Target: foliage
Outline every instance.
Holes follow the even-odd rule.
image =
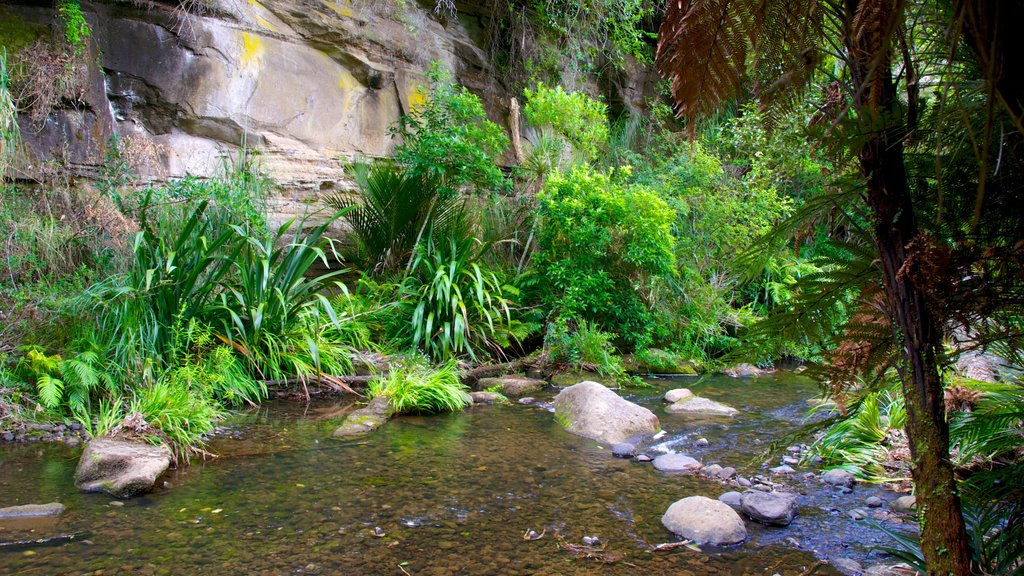
[[[480,349],[487,347],[498,349],[508,345],[511,323],[507,295],[515,296],[515,289],[500,282],[496,275],[483,269],[479,263],[482,256],[492,246],[480,243],[467,234],[453,234],[446,237],[437,237],[431,232],[426,242],[419,250],[402,290],[409,296],[408,306],[412,307],[411,326],[413,346],[422,347],[432,358],[445,360],[464,353],[475,360]]]
[[[329,268],[327,256],[323,248],[323,237],[331,219],[309,231],[303,231],[303,221],[298,222],[299,231],[289,242],[286,238],[295,220],[281,226],[273,236],[263,239],[251,235],[237,225],[232,227],[242,245],[230,263],[234,273],[227,277],[214,305],[205,312],[211,325],[222,331],[223,338],[241,352],[255,372],[265,378],[305,377],[346,372],[351,368],[345,348],[334,344],[328,336],[328,327],[340,324],[331,302],[320,292],[337,283],[333,280],[345,271],[338,270],[307,279],[311,267],[318,262]]]
[[[208,396],[185,385],[178,381],[163,379],[136,389],[128,411],[129,415],[140,414],[145,425],[159,440],[166,440],[176,457],[187,459],[190,453],[198,451],[203,442],[202,436],[213,430],[216,422],[225,416],[224,411]]]
[[[524,90],[526,102],[523,108],[523,116],[527,122],[549,136],[552,134],[570,143],[584,161],[591,161],[604,151],[608,143],[609,135],[609,126],[607,118],[607,106],[581,92],[567,92],[560,86],[551,89],[540,82],[533,90],[529,89]]]
[[[475,190],[505,190],[509,184],[494,161],[508,148],[508,139],[501,127],[488,120],[480,99],[465,88],[453,83],[449,72],[434,62],[429,75],[430,93],[418,89],[416,96],[424,102],[413,104],[409,113],[401,117],[398,123],[389,130],[392,135],[402,139],[394,151],[395,159],[409,168],[413,174],[439,178],[448,188],[457,189],[467,186]]]
[[[595,325],[584,320],[573,322],[561,317],[554,322],[548,325],[544,346],[549,362],[559,366],[564,366],[570,370],[596,372],[604,376],[620,378],[626,374],[612,341],[616,335],[599,330]]]
[[[900,468],[887,469],[886,464],[891,462],[890,452],[906,451],[905,438],[903,431],[906,421],[906,412],[902,397],[893,389],[868,393],[853,406],[845,416],[832,425],[811,445],[810,453],[820,456],[825,467],[843,469],[855,474],[860,479],[875,482],[894,481],[893,472],[901,472]]]
[[[59,0],[57,8],[59,17],[63,26],[65,40],[76,50],[80,50],[82,46],[91,34],[91,30],[83,15],[79,0]]]
[[[604,328],[618,333],[631,344],[641,345],[651,341],[654,321],[649,310],[647,298],[654,278],[673,276],[675,263],[671,226],[675,213],[667,204],[647,188],[622,184],[611,176],[578,165],[564,175],[554,174],[538,197],[538,253],[534,261],[550,288],[545,300],[554,315],[598,322]]]
[[[59,414],[63,412],[77,413],[90,411],[94,401],[104,396],[116,397],[119,392],[119,386],[113,375],[109,373],[103,351],[95,342],[87,339],[78,343],[79,350],[71,357],[64,359],[58,355],[48,355],[37,346],[28,346],[19,364],[19,370],[27,381],[35,383],[40,404],[45,408]]]
[[[411,168],[385,161],[379,161],[372,164],[357,163],[352,166],[353,177],[359,189],[358,200],[342,194],[329,196],[324,200],[328,205],[342,212],[341,217],[349,224],[356,239],[356,258],[365,263],[363,268],[377,275],[397,272],[411,261],[411,257],[425,230],[444,231],[461,206],[456,194],[444,187],[441,176],[430,174],[421,174]]]
[[[11,75],[8,65],[8,59],[6,46],[0,50],[0,185],[4,184],[8,172],[13,166],[21,142],[19,125],[17,123],[17,109],[10,91]]]
[[[457,366],[454,360],[450,360],[435,369],[425,368],[422,364],[413,362],[400,366],[393,366],[386,376],[370,381],[369,390],[370,397],[386,396],[396,413],[421,413],[430,414],[444,412],[458,412],[472,403],[467,387],[461,383]]]

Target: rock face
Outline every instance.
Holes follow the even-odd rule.
[[[496,378],[484,378],[479,381],[478,386],[483,389],[496,388],[503,394],[507,396],[523,396],[537,391],[543,388],[546,383],[542,380],[513,375],[509,375]]]
[[[51,503],[47,504],[33,504],[0,508],[0,519],[7,518],[22,518],[29,517],[58,516],[62,514],[64,510],[63,504],[57,503]]]
[[[96,0],[81,6],[92,29],[86,61],[90,63],[79,103],[56,110],[38,130],[24,122],[21,132],[35,159],[66,158],[84,176],[94,175],[110,137],[116,135],[131,149],[132,168],[141,181],[220,174],[223,156],[236,157],[240,143],[260,150],[263,168],[281,188],[277,196],[267,200],[277,221],[302,213],[325,194],[353,189],[343,165],[355,158],[388,156],[395,144],[387,128],[424,99],[417,89],[426,86],[429,67],[435,60],[454,73],[454,79],[481,97],[491,120],[507,127],[512,90],[489,57],[490,36],[485,27],[493,7],[483,2],[458,2],[458,15],[437,13],[432,3],[355,0],[276,0],[272,2],[209,0],[202,2]],[[654,71],[631,70],[586,86],[594,93],[614,93],[628,108],[641,108],[657,80]],[[3,18],[18,29],[52,22],[55,10],[46,3],[6,3]],[[202,14],[185,12],[183,5],[203,6]]]
[[[672,504],[662,517],[662,523],[669,531],[700,544],[717,545],[727,545],[741,542],[747,537],[746,529],[742,519],[735,511],[726,504],[703,496],[691,496],[680,500]]]
[[[666,408],[667,412],[675,414],[684,414],[694,416],[729,417],[739,414],[737,409],[728,406],[705,398],[697,397],[690,397],[674,403]]]
[[[741,496],[741,510],[752,519],[763,524],[785,526],[790,524],[795,517],[797,512],[796,502],[798,497],[794,494],[777,492],[763,492],[755,490],[747,490]]]
[[[382,395],[374,398],[364,407],[350,413],[332,435],[336,438],[342,438],[366,434],[378,428],[389,420],[394,413],[387,398]]]
[[[660,455],[654,459],[652,465],[659,471],[674,473],[690,473],[699,471],[702,467],[702,463],[693,458],[682,454],[674,453]]]
[[[75,486],[81,490],[89,492],[105,492],[117,497],[126,498],[148,491],[153,487],[158,477],[167,470],[172,460],[171,452],[165,447],[113,438],[97,438],[90,441],[86,446],[75,473]]]
[[[611,390],[595,382],[584,381],[564,389],[554,398],[555,418],[570,432],[608,444],[618,444],[652,436],[661,427],[658,418],[649,410],[624,399]]]
[[[676,403],[694,396],[693,392],[688,389],[682,388],[669,390],[664,396],[664,401],[671,403]]]

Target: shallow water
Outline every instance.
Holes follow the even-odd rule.
[[[608,450],[564,431],[542,407],[517,405],[475,407],[460,415],[397,418],[366,438],[342,441],[329,438],[352,399],[336,399],[307,406],[281,402],[235,417],[211,446],[222,457],[173,472],[159,491],[112,507],[110,496],[77,493],[71,479],[80,449],[38,444],[0,446],[0,506],[61,501],[68,508],[57,524],[39,529],[38,536],[75,535],[52,543],[0,547],[0,574],[284,574],[604,574],[697,575],[701,574],[800,575],[820,558],[847,556],[868,564],[879,562],[867,550],[885,536],[844,514],[872,494],[890,500],[897,495],[861,485],[850,496],[831,492],[815,480],[793,475],[787,482],[804,492],[799,518],[787,528],[767,528],[748,521],[749,539],[742,545],[717,550],[650,552],[648,545],[675,540],[660,524],[660,516],[675,499],[697,494],[715,497],[730,488],[700,477],[663,475],[647,464],[612,458]],[[705,462],[743,467],[770,442],[797,428],[816,388],[808,381],[791,375],[750,380],[719,378],[660,381],[655,388],[628,393],[628,398],[656,410],[667,433],[653,448],[683,451]],[[697,422],[663,412],[660,394],[679,385],[742,410],[736,420]],[[604,550],[590,559],[565,547],[586,535],[599,537]],[[527,530],[545,534],[538,541],[523,540]],[[836,574],[830,567],[818,566],[813,574]],[[699,436],[710,440],[707,447],[692,447]],[[749,475],[764,473],[755,466],[745,472]]]

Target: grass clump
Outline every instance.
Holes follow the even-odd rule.
[[[460,411],[472,403],[468,388],[460,381],[458,368],[453,360],[431,370],[418,362],[392,368],[386,376],[372,381],[369,387],[370,397],[386,396],[396,413],[408,413],[431,414]]]

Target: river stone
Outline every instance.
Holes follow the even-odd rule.
[[[795,494],[778,492],[762,492],[754,490],[747,490],[741,496],[741,510],[754,520],[766,524],[784,526],[789,525],[796,515],[796,504],[797,498]]]
[[[839,486],[852,487],[855,482],[855,477],[851,472],[840,469],[834,469],[823,472],[822,479],[823,482],[834,486]]]
[[[748,363],[742,363],[735,366],[726,368],[722,370],[723,374],[736,378],[761,377],[773,373],[775,370],[770,370],[762,369]]]
[[[634,457],[636,450],[636,446],[629,443],[620,443],[612,446],[612,453],[615,457],[628,459]]]
[[[678,472],[687,473],[692,472],[696,472],[702,468],[702,464],[694,458],[682,454],[674,453],[669,453],[660,455],[654,459],[653,464],[654,468],[660,471],[673,473]]]
[[[692,397],[674,403],[666,408],[667,413],[692,415],[699,416],[734,416],[739,413],[736,409],[709,399],[698,397]]]
[[[723,469],[720,465],[716,464],[711,464],[701,469],[701,475],[706,477],[713,478],[720,478],[721,473]]]
[[[546,385],[545,381],[516,375],[508,375],[496,378],[484,378],[479,380],[478,387],[482,389],[496,389],[503,394],[507,396],[523,396],[541,389]]]
[[[865,504],[869,507],[874,508],[881,507],[884,503],[882,499],[876,496],[872,496],[865,499]]]
[[[672,532],[699,544],[716,545],[726,545],[742,542],[747,534],[743,520],[735,511],[726,504],[703,496],[692,496],[679,500],[671,505],[661,519],[663,525]]]
[[[719,496],[718,500],[735,509],[740,509],[741,505],[742,493],[735,491],[729,491]]]
[[[504,398],[501,394],[495,392],[483,391],[470,392],[470,396],[472,399],[474,404],[493,404],[502,402]]]
[[[795,471],[791,466],[787,465],[782,465],[770,469],[769,471],[774,475],[780,475],[791,474],[795,472]]]
[[[653,436],[661,426],[657,416],[649,410],[622,398],[611,390],[600,384],[590,381],[584,381],[564,389],[553,399],[556,420],[572,433],[612,445]]]
[[[57,516],[62,514],[64,510],[64,505],[60,503],[50,503],[46,504],[32,504],[0,508],[0,519],[7,518],[17,518],[34,517]]]
[[[694,395],[691,390],[683,388],[670,390],[664,394],[664,400],[669,403],[675,403],[688,398],[692,398]]]
[[[362,435],[373,431],[385,423],[393,416],[394,412],[387,397],[383,396],[374,397],[366,406],[351,412],[333,433],[333,437],[340,438]]]
[[[172,460],[171,452],[165,447],[115,438],[102,437],[91,440],[85,447],[75,473],[75,486],[81,490],[88,492],[105,492],[117,497],[126,498],[150,490],[154,485],[158,477],[168,469]]]
[[[916,507],[916,498],[910,495],[906,495],[898,498],[892,502],[891,507],[894,511],[906,513],[914,511]]]
[[[863,572],[862,566],[857,562],[848,558],[837,558],[831,560],[831,564],[840,572],[848,576],[857,576]]]
[[[727,480],[731,479],[736,476],[736,469],[733,467],[725,467],[721,469],[718,475],[719,478],[723,480]]]

